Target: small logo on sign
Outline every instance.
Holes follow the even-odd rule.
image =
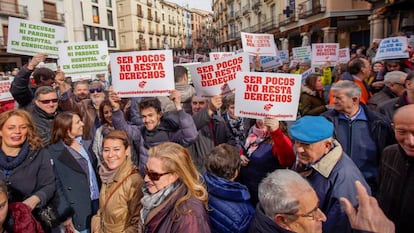
[[[147,83],[146,81],[142,81],[137,85],[141,88],[144,88]]]
[[[267,111],[268,111],[275,105],[268,103],[270,104],[266,104],[264,107],[264,110]]]

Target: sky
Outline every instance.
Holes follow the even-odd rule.
[[[169,2],[173,2],[178,4],[181,6],[188,4],[190,8],[195,8],[207,11],[212,11],[212,0],[168,0]]]

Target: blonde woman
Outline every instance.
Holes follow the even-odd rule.
[[[145,185],[143,191],[145,196],[140,200],[144,207],[141,211],[141,219],[144,224],[144,232],[152,233],[157,232],[164,232],[177,233],[182,232],[193,233],[206,233],[210,232],[209,220],[207,212],[208,195],[205,187],[201,184],[200,177],[192,161],[188,150],[176,143],[167,142],[151,148],[149,151],[149,157],[145,167],[145,175],[144,179]]]

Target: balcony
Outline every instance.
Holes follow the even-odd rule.
[[[169,19],[169,24],[176,25],[176,21],[173,19]]]
[[[290,15],[290,17],[286,17],[286,15],[284,14],[279,14],[279,27],[287,25],[296,21],[296,18],[294,14]],[[294,13],[294,10],[293,11]]]
[[[154,29],[150,28],[149,27],[148,32],[149,34],[154,35],[155,32]]]
[[[158,36],[162,36],[160,35],[162,34],[160,30],[156,30],[155,34]]]
[[[171,34],[170,32],[170,36],[173,37],[177,37],[177,33],[176,32],[172,32]]]
[[[137,30],[138,32],[143,33],[145,32],[145,30],[143,26],[142,25],[138,25]]]
[[[278,28],[278,26],[275,19],[272,19],[263,23],[262,24],[262,28],[263,32],[268,32],[270,31]]]
[[[324,13],[326,10],[326,6],[325,8],[323,0],[316,1],[312,0],[308,0],[298,5],[298,9],[299,11],[298,15],[299,19],[304,19],[311,16],[316,15],[320,13]]]
[[[152,0],[147,0],[147,6],[150,7],[152,6]]]
[[[153,16],[152,15],[148,15],[147,19],[151,21],[153,20]]]
[[[65,22],[64,14],[63,13],[59,13],[55,11],[46,11],[42,10],[41,12],[42,22],[54,24],[63,25]]]
[[[160,17],[156,16],[158,17],[155,17],[155,21],[156,23],[160,23]]]
[[[230,11],[229,13],[228,11],[227,18],[229,21],[234,21],[235,19],[235,12],[234,11]]]
[[[139,18],[143,18],[143,14],[141,10],[139,10],[137,11],[137,15]]]
[[[253,1],[252,4],[252,10],[256,12],[257,12],[259,11],[261,6],[262,6],[262,2],[261,4],[260,0],[255,0],[257,1]]]
[[[4,2],[3,0],[0,0],[0,16],[11,16],[21,18],[26,18],[28,17],[28,13],[27,6],[21,5],[16,4],[8,2]]]
[[[251,13],[251,9],[250,4],[245,4],[247,5],[244,5],[242,9],[243,11],[243,15],[249,15],[247,14]]]

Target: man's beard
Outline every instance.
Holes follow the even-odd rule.
[[[91,94],[91,98],[93,105],[97,106],[95,107],[99,107],[99,106],[104,100],[105,96],[103,95],[99,97],[93,97]]]

